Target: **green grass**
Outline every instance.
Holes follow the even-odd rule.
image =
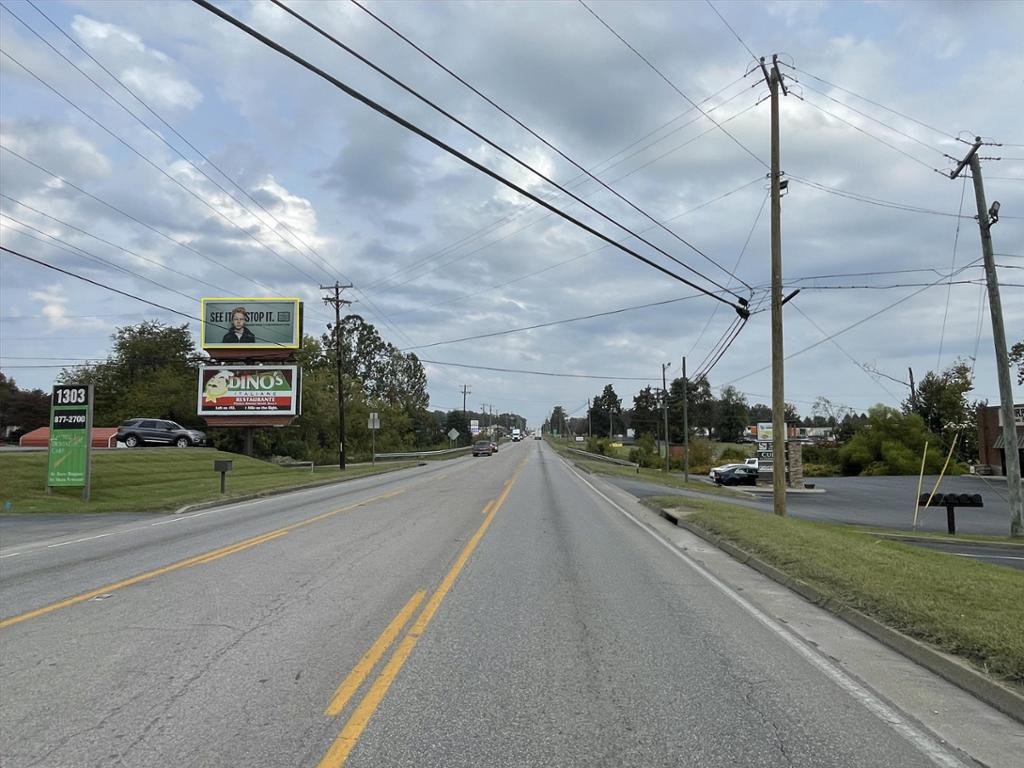
[[[83,503],[80,488],[53,489],[49,496],[44,491],[47,462],[46,452],[0,454],[0,504],[11,502],[10,512],[129,512],[174,510],[188,504],[285,487],[301,487],[335,478],[346,480],[408,467],[417,462],[406,461],[350,466],[343,473],[335,466],[321,466],[311,473],[308,467],[298,468],[282,467],[245,456],[206,449],[147,448],[139,450],[98,451],[93,454],[91,500]],[[219,492],[220,475],[212,470],[214,459],[228,459],[234,461],[233,470],[227,474],[227,493],[222,497]]]
[[[685,520],[728,541],[820,591],[896,629],[973,662],[993,676],[1019,685],[1024,683],[1024,573],[1017,570],[950,556],[871,535],[854,527],[777,517],[716,501],[660,497],[647,500],[649,506],[692,510]]]

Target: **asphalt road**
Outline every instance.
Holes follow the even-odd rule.
[[[0,555],[0,762],[7,768],[82,766],[350,766],[354,767],[561,766],[807,766],[962,766],[970,763],[851,679],[832,661],[714,578],[584,483],[543,442],[525,441],[488,458],[460,459],[364,480],[181,516],[114,518],[106,528],[91,521],[80,530],[25,528],[6,522]],[[1007,734],[1007,723],[986,711],[995,733]],[[952,707],[961,722],[971,704]],[[978,731],[979,745],[998,740]]]
[[[787,493],[787,511],[796,517],[910,531],[912,527],[917,484],[917,477],[852,477],[848,478],[815,478],[814,482],[824,493]],[[1005,536],[1009,534],[1009,516],[1005,483],[968,476],[944,478],[939,489],[941,493],[980,493],[986,506],[956,510],[957,533]],[[639,497],[659,495],[686,495],[690,492],[644,480],[615,476],[608,479]],[[947,533],[946,508],[929,507],[920,509],[917,530],[925,532]],[[759,493],[754,499],[728,499],[728,502],[765,510],[772,508],[772,495]],[[925,476],[924,488],[929,491],[936,480]],[[738,491],[748,490],[739,486]]]

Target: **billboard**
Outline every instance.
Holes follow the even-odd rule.
[[[206,349],[297,349],[301,342],[300,314],[301,302],[296,298],[203,298],[202,306],[201,348]]]
[[[201,366],[199,372],[198,403],[197,410],[198,416],[221,416],[298,415],[299,379],[297,366],[268,366]]]
[[[93,401],[93,386],[84,384],[54,386],[52,391],[47,481],[47,487],[84,487],[84,498],[88,499]]]

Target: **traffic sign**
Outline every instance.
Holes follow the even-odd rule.
[[[450,440],[456,440],[460,435],[459,431],[453,428],[446,434]]]
[[[375,412],[369,413],[368,428],[372,430],[379,429],[380,427],[380,423],[379,414]]]

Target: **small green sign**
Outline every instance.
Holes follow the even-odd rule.
[[[93,385],[60,385],[53,388],[51,406],[47,487],[84,487],[83,498],[88,499],[90,475],[90,457],[93,405]]]

